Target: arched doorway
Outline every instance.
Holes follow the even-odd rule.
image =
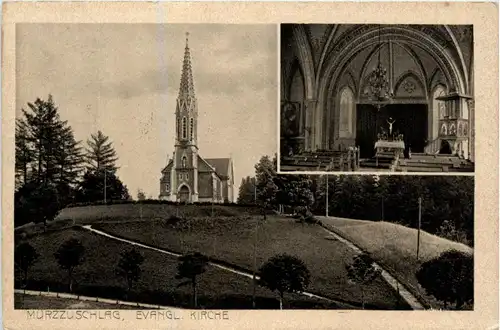
[[[181,186],[178,193],[180,202],[182,203],[186,203],[190,201],[190,192],[189,188],[185,185]]]

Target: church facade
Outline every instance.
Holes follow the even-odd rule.
[[[160,199],[170,201],[187,203],[206,202],[222,203],[227,202],[234,202],[234,187],[233,162],[231,158],[204,158],[199,154],[198,141],[198,108],[192,72],[190,49],[186,37],[186,43],[179,92],[176,104],[175,118],[176,122],[174,151],[172,158],[168,160],[167,165],[161,172],[160,187]]]
[[[379,135],[391,132],[401,137],[405,145],[413,154],[430,155],[446,154],[455,155],[461,159],[474,163],[474,100],[473,25],[415,25],[283,24],[281,28],[281,107],[280,152],[292,155],[322,151],[337,151],[349,148],[360,150],[360,158],[371,158],[375,152],[374,147]]]

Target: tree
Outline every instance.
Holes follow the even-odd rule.
[[[31,171],[31,164],[35,158],[34,151],[29,142],[30,137],[26,121],[22,119],[16,119],[15,136],[15,166],[16,186],[16,190],[20,187],[28,182],[28,176]]]
[[[87,169],[91,172],[100,172],[105,170],[111,173],[116,172],[117,168],[115,163],[118,159],[116,152],[113,147],[111,141],[109,141],[109,137],[104,135],[100,130],[95,134],[91,134],[91,138],[87,140],[87,147],[85,155],[87,164]]]
[[[256,174],[257,194],[257,198],[260,203],[265,206],[273,206],[277,205],[276,200],[276,195],[278,188],[274,181],[276,176],[276,168],[275,164],[276,160],[275,158],[271,159],[267,156],[263,156],[255,166]]]
[[[419,283],[426,291],[430,295],[443,302],[446,309],[448,304],[455,304],[455,309],[460,309],[466,304],[471,303],[473,299],[474,274],[473,255],[455,250],[450,250],[443,253],[439,256],[423,263],[417,272],[416,277]]]
[[[31,222],[38,223],[43,222],[45,227],[48,220],[52,220],[61,208],[60,197],[57,188],[54,184],[47,182],[39,183],[33,180],[24,185],[15,193],[14,198],[15,205],[14,214],[14,221],[16,226]]]
[[[105,190],[104,185],[106,185],[106,201],[121,200],[130,200],[130,195],[127,188],[116,175],[112,173],[108,173],[87,171],[84,175],[77,192],[77,196],[76,198],[78,202],[95,202],[104,200],[104,192]]]
[[[58,172],[58,154],[63,151],[62,145],[66,142],[64,141],[72,132],[68,127],[67,122],[60,119],[57,106],[55,104],[50,94],[46,102],[38,97],[34,103],[28,103],[29,111],[22,109],[24,119],[20,119],[19,137],[24,136],[20,141],[20,145],[24,144],[31,149],[31,155],[30,159],[33,161],[32,172],[33,177],[38,181],[49,182],[55,182],[55,177]],[[67,152],[70,150],[63,150]]]
[[[195,252],[179,257],[179,263],[177,268],[177,272],[176,279],[182,279],[186,278],[188,280],[179,284],[178,287],[191,284],[192,288],[193,296],[193,305],[195,309],[197,306],[197,277],[201,274],[205,272],[208,264],[208,257],[198,252]]]
[[[36,261],[38,259],[39,255],[36,250],[33,246],[26,242],[17,246],[14,252],[15,269],[19,271],[22,275],[23,281],[23,287],[26,288],[28,279],[28,271],[33,265]]]
[[[307,213],[314,202],[314,195],[312,191],[312,180],[308,176],[300,175],[279,175],[277,178],[279,189],[277,196],[279,204],[287,205],[291,206],[295,209],[300,208],[306,210]]]
[[[146,197],[145,193],[141,190],[139,188],[137,195],[137,199],[138,201],[142,201],[146,199]]]
[[[141,266],[144,260],[144,258],[141,253],[133,248],[121,253],[121,257],[118,263],[116,270],[116,274],[124,278],[126,282],[127,286],[127,290],[126,297],[127,299],[134,282],[137,282],[139,278],[142,271]]]
[[[85,249],[81,242],[75,238],[71,238],[64,242],[56,252],[54,256],[58,262],[61,268],[68,271],[69,287],[69,291],[72,292],[73,286],[73,273],[74,269],[82,263],[84,259],[84,255]]]
[[[82,160],[79,144],[74,138],[72,129],[66,122],[61,120],[58,113],[58,109],[50,94],[46,102],[38,97],[34,103],[28,103],[28,110],[22,109],[22,117],[16,120],[16,162],[15,166],[16,172],[16,183],[15,216],[16,222],[28,222],[28,220],[21,220],[19,215],[34,217],[36,222],[38,218],[47,218],[47,213],[54,213],[52,208],[57,205],[59,209],[71,202],[71,198],[80,173]]]
[[[365,305],[364,292],[364,286],[372,282],[381,274],[381,270],[375,267],[373,259],[366,253],[362,253],[354,258],[353,262],[346,266],[347,270],[348,279],[353,282],[359,284],[361,290],[362,308],[364,309]]]
[[[310,280],[310,273],[304,262],[297,257],[285,254],[281,254],[270,258],[259,270],[260,275],[259,284],[260,285],[267,288],[272,291],[277,291],[279,295],[280,309],[283,309],[283,300],[285,292],[291,293],[304,291],[309,284]]]
[[[239,191],[237,203],[240,204],[254,204],[256,201],[256,182],[255,177],[253,177],[247,176],[246,178],[242,178],[242,181],[239,188]]]
[[[83,169],[83,159],[82,148],[80,145],[81,141],[76,141],[71,127],[63,127],[60,132],[61,138],[60,144],[55,152],[55,160],[58,167],[58,173],[56,173],[56,179],[59,183],[73,186],[77,184]]]

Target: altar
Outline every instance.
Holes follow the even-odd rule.
[[[404,153],[405,147],[404,141],[400,140],[393,141],[387,140],[379,140],[375,142],[374,148],[376,151],[376,155],[386,154],[388,153],[404,157]]]

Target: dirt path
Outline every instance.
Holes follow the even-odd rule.
[[[381,270],[381,275],[388,284],[397,291],[400,295],[410,306],[414,310],[423,310],[425,309],[420,303],[416,297],[407,290],[404,286],[377,263],[375,261],[374,266]],[[323,227],[324,230],[338,240],[345,244],[357,253],[362,253],[363,251],[350,241],[342,237],[334,232]],[[322,216],[322,220],[329,220]]]
[[[49,297],[79,301],[78,303],[73,304],[69,305],[67,309],[95,309],[94,303],[108,304],[112,306],[120,305],[127,306],[145,308],[159,309],[163,309],[180,310],[181,308],[169,306],[155,305],[135,302],[101,298],[99,297],[93,297],[71,294],[67,293],[51,292],[43,292],[39,291],[25,290],[15,289],[13,293],[20,294],[24,294],[28,295],[45,297]],[[85,303],[86,300],[90,303]]]

